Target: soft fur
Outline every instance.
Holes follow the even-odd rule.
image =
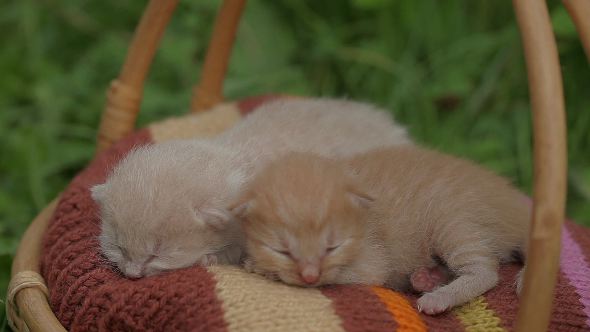
[[[410,276],[413,272],[436,267],[438,258],[442,260],[457,278],[448,284],[425,294],[418,301],[418,307],[426,313],[435,314],[468,301],[495,286],[498,280],[498,263],[513,259],[513,254],[525,250],[530,212],[523,195],[511,186],[508,181],[468,161],[417,147],[401,146],[371,152],[339,162],[311,154],[296,154],[275,161],[255,179],[240,208],[249,256],[247,267],[253,271],[280,279],[290,284],[312,286],[327,284],[355,283],[383,285],[402,291],[410,290]],[[318,277],[309,282],[304,273],[308,264]]]
[[[292,154],[262,170],[235,209],[240,218],[246,235],[249,258],[246,263],[246,267],[267,276],[280,279],[288,283],[303,286],[314,286],[331,283],[342,278],[343,268],[356,262],[364,244],[367,229],[362,221],[366,219],[368,204],[372,199],[361,192],[339,163],[326,158],[311,156],[304,154]],[[364,280],[371,278],[371,273],[366,273]],[[385,276],[373,280],[377,283]]]
[[[102,252],[128,277],[139,277],[195,264],[236,263],[240,260],[241,234],[229,209],[253,174],[268,162],[290,151],[307,151],[327,156],[348,156],[379,147],[410,143],[405,130],[394,123],[386,113],[366,104],[328,99],[293,99],[276,101],[263,105],[230,130],[215,138],[175,141],[143,147],[133,151],[115,167],[105,183],[92,188],[92,195],[100,206],[102,232],[100,238]]]

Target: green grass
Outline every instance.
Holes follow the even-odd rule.
[[[510,178],[526,192],[530,192],[532,181],[531,121],[526,74],[518,31],[509,2],[359,0],[346,1],[257,0],[249,3],[240,31],[225,89],[229,99],[274,92],[316,96],[342,96],[372,102],[392,110],[399,121],[405,123],[418,141],[445,151],[471,158]],[[59,192],[92,157],[97,124],[104,102],[104,91],[121,66],[130,37],[142,9],[143,1],[90,1],[23,0],[4,4],[0,13],[0,111],[0,297],[4,297],[11,259],[21,235],[34,215]],[[186,112],[192,86],[199,74],[199,68],[218,1],[181,2],[156,58],[145,92],[139,124]],[[568,114],[569,161],[570,165],[568,214],[581,223],[590,225],[590,92],[590,69],[574,29],[563,8],[556,2],[550,8],[557,35],[564,80]],[[0,308],[0,327],[4,326],[4,309]]]

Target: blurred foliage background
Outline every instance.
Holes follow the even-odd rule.
[[[373,102],[392,111],[418,141],[441,150],[471,158],[510,178],[526,192],[530,193],[532,178],[531,122],[526,73],[519,36],[510,2],[457,0],[437,1],[351,0],[347,1],[251,0],[242,22],[225,89],[229,99],[265,93],[284,93],[313,96],[337,96]],[[84,0],[22,0],[2,4],[0,13],[0,128],[0,296],[4,298],[11,260],[22,232],[37,212],[50,201],[93,156],[97,124],[105,100],[104,91],[121,66],[129,40],[146,1]],[[191,86],[196,80],[219,0],[182,1],[162,43],[147,84],[139,122],[142,126],[148,122],[183,113],[188,109]],[[579,222],[590,226],[590,70],[573,25],[559,1],[550,1],[549,6],[558,42],[566,95],[569,131],[569,189],[568,214]],[[6,328],[4,309],[0,308],[0,330]]]

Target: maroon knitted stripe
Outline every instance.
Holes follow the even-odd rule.
[[[499,271],[500,280],[497,286],[485,294],[486,301],[488,304],[488,308],[494,311],[496,316],[501,319],[501,326],[509,330],[512,330],[515,324],[518,307],[518,299],[515,285],[516,275],[523,266],[519,264],[510,264],[506,265],[502,265]]]
[[[377,332],[382,331],[394,331],[397,327],[397,323],[377,295],[373,293],[369,287],[352,285],[353,286],[347,286],[338,285],[325,287],[321,289],[322,293],[332,301],[333,308],[342,321],[343,328],[348,332],[373,331]]]
[[[65,278],[59,280],[59,287],[57,287],[51,292],[52,298],[52,303],[57,310],[53,310],[64,326],[70,326],[71,329],[75,329],[77,325],[71,323],[80,315],[79,309],[84,301],[88,298],[93,290],[102,285],[114,282],[122,277],[111,269],[113,268],[107,266],[100,268],[95,268],[81,273],[80,271],[72,272],[71,276],[66,275]],[[64,293],[59,293],[56,289],[65,289]],[[90,255],[83,255],[81,259],[86,259]],[[95,324],[98,317],[95,317]]]
[[[72,325],[72,331],[204,331],[221,332],[228,331],[221,305],[216,296],[214,288],[215,282],[210,274],[202,267],[193,267],[167,274],[141,279],[135,281],[119,278],[115,281],[106,283],[93,289],[77,310],[76,317]],[[104,275],[98,278],[110,279],[109,271],[103,271]]]
[[[75,178],[64,192],[44,236],[41,263],[41,271],[47,282],[50,292],[50,304],[62,324],[67,328],[74,328],[71,324],[83,300],[85,300],[91,287],[101,283],[108,282],[108,279],[91,278],[96,272],[105,270],[104,259],[98,253],[98,245],[97,236],[100,232],[96,206],[90,196],[89,189],[92,185],[103,182],[110,169],[133,147],[149,143],[151,139],[148,130],[141,130],[116,144],[108,151],[101,154],[84,170]],[[110,279],[122,278],[118,275]]]
[[[84,188],[74,183],[72,183],[64,192],[54,214],[44,235],[43,244],[44,248],[41,259],[41,266],[42,274],[51,288],[57,276],[73,258],[71,255],[80,255],[79,249],[85,246],[81,243],[95,240],[99,232],[98,221],[96,217],[96,208],[94,202],[91,200],[88,188]]]
[[[575,288],[569,284],[567,279],[560,271],[556,286],[552,317],[548,331],[576,331],[585,326],[585,315],[583,311],[583,307],[578,301],[578,296],[575,291]],[[489,308],[494,311],[501,320],[502,326],[508,330],[514,330],[516,323],[516,319],[519,299],[516,294],[515,282],[517,273],[523,267],[518,264],[504,265],[500,270],[500,280],[499,284],[485,295]]]
[[[570,221],[565,221],[565,225],[568,229],[572,237],[579,246],[584,253],[585,261],[590,265],[590,232],[588,228]]]
[[[278,99],[283,96],[277,95],[262,95],[242,100],[237,102],[237,106],[240,112],[243,116],[249,113],[255,109],[259,106],[269,101]]]

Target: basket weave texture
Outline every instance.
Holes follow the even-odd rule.
[[[235,103],[221,104],[208,112],[170,119],[137,131],[101,154],[73,180],[63,194],[44,237],[41,269],[48,286],[50,305],[63,326],[70,331],[424,331],[497,331],[512,330],[516,321],[517,303],[514,287],[515,276],[521,266],[509,265],[501,267],[501,281],[498,287],[469,303],[437,317],[423,315],[414,310],[416,295],[398,293],[379,287],[351,286],[334,286],[317,289],[303,289],[269,281],[235,267],[193,267],[157,276],[135,280],[125,279],[111,268],[98,251],[99,220],[96,206],[90,196],[89,187],[104,181],[109,170],[133,147],[178,138],[212,136],[230,127],[243,116],[270,97],[258,97]],[[566,221],[562,238],[562,254],[550,331],[590,331],[590,230]]]

